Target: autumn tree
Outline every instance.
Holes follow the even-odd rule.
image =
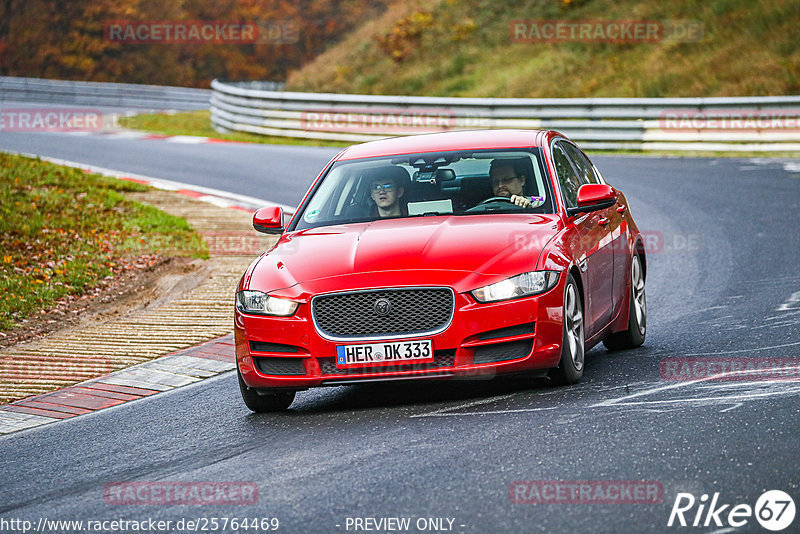
[[[358,24],[379,14],[391,0],[216,0],[185,0],[181,2],[166,2],[162,0],[0,0],[0,75],[100,81],[109,81],[207,87],[212,79],[247,80],[260,79],[283,80],[290,69],[297,68],[317,55]],[[110,40],[104,31],[110,21],[195,21],[254,22],[267,29],[294,28],[287,36],[268,35],[253,44],[187,43],[135,44]]]

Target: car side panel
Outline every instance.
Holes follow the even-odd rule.
[[[629,277],[631,261],[631,250],[628,225],[629,214],[625,197],[618,190],[618,200],[616,205],[608,209],[613,238],[614,271],[613,276],[613,300],[614,318],[626,303],[630,282]]]

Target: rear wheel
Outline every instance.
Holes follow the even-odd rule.
[[[564,291],[563,331],[561,357],[558,367],[550,370],[550,376],[556,383],[565,385],[577,383],[582,378],[584,369],[584,321],[581,295],[573,276],[569,273]]]
[[[603,342],[606,348],[610,350],[620,350],[634,348],[642,345],[645,339],[646,331],[646,306],[645,281],[640,259],[638,255],[633,255],[631,270],[631,283],[628,326],[627,330],[609,335]]]
[[[265,395],[260,394],[253,388],[249,388],[244,382],[237,366],[237,374],[239,386],[245,405],[254,412],[259,413],[276,412],[286,410],[294,400],[296,392],[294,391],[270,393]]]

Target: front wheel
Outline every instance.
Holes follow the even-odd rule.
[[[574,384],[582,379],[584,368],[584,321],[581,295],[574,278],[569,273],[564,291],[563,328],[561,358],[558,366],[550,371],[550,376],[556,383],[565,385]]]
[[[239,386],[245,405],[252,411],[258,413],[276,412],[288,409],[295,397],[296,391],[270,393],[263,395],[259,394],[256,390],[247,386],[244,382],[237,364],[237,374]]]
[[[642,345],[645,339],[646,331],[646,306],[645,281],[640,259],[638,255],[633,255],[631,270],[631,283],[628,326],[627,330],[609,335],[603,342],[607,350],[620,350],[634,348]]]

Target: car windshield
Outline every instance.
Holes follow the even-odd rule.
[[[434,152],[336,162],[303,205],[292,230],[389,218],[446,215],[488,215],[500,213],[553,213],[553,203],[548,182],[545,178],[540,149],[526,150]],[[528,198],[527,207],[521,207],[509,201],[514,195]]]

